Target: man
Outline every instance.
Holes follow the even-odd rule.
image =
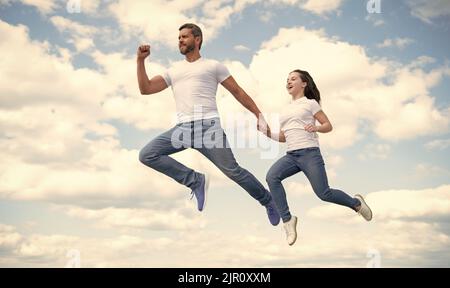
[[[150,45],[143,45],[138,48],[137,55],[137,72],[139,87],[141,94],[146,95],[157,93],[171,85],[175,99],[178,122],[176,126],[155,138],[140,151],[139,159],[144,164],[170,177],[191,189],[197,200],[198,211],[202,211],[205,206],[208,187],[208,175],[197,172],[185,166],[168,155],[190,148],[196,149],[211,161],[227,176],[238,184],[265,207],[271,224],[275,226],[279,223],[280,217],[270,194],[258,180],[250,173],[238,165],[229,146],[224,132],[220,125],[220,120],[216,102],[216,93],[219,82],[223,85],[240,103],[257,117],[259,129],[268,129],[267,124],[255,103],[237,83],[224,65],[216,61],[202,58],[199,51],[201,47],[203,38],[201,29],[196,24],[186,23],[179,28],[179,51],[185,56],[185,60],[176,63],[162,75],[156,76],[149,80],[146,73],[144,62],[145,58],[150,55]],[[203,141],[210,136],[212,147]]]

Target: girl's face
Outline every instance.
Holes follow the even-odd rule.
[[[288,76],[286,87],[288,92],[291,96],[297,96],[295,95],[303,94],[303,92],[307,84],[306,82],[303,82],[298,72],[291,72]]]

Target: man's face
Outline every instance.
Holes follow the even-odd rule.
[[[183,28],[185,29],[180,30],[178,40],[179,38],[179,49],[181,54],[185,55],[195,49],[195,38],[193,34],[192,33],[191,29],[187,28]]]

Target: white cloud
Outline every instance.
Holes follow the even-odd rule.
[[[250,51],[250,48],[247,47],[243,45],[237,45],[232,48],[237,51],[242,52]]]
[[[386,24],[382,17],[383,14],[381,13],[369,13],[364,19],[369,22],[371,22],[374,27],[376,27],[381,26]]]
[[[362,153],[358,155],[358,158],[362,160],[375,159],[381,160],[386,159],[389,155],[391,150],[391,146],[387,144],[369,144],[364,147],[364,151]]]
[[[429,219],[443,219],[450,215],[450,185],[443,185],[438,187],[419,190],[409,190],[405,189],[399,190],[389,190],[374,192],[364,196],[373,213],[373,220],[378,222],[392,220],[407,220],[422,219],[422,221],[431,221]],[[350,221],[353,223],[361,219],[355,219],[356,215],[352,218],[348,218],[353,212],[347,208],[333,204],[328,204],[313,208],[308,211],[308,216],[317,219],[338,219],[341,221]]]
[[[207,229],[200,230],[195,233],[188,231],[172,234],[168,237],[159,235],[143,236],[136,234],[116,234],[112,237],[97,238],[89,237],[82,238],[55,234],[51,235],[34,234],[27,236],[19,233],[12,227],[2,235],[18,234],[21,240],[15,242],[6,249],[0,261],[0,265],[43,267],[64,267],[68,260],[66,252],[76,248],[80,253],[81,267],[365,267],[368,261],[365,254],[372,249],[377,249],[382,259],[382,267],[401,267],[446,266],[450,239],[437,225],[421,222],[392,220],[368,223],[364,222],[337,225],[332,218],[328,218],[328,224],[322,222],[313,222],[311,218],[306,217],[299,220],[299,238],[293,247],[287,245],[281,227],[274,229],[269,225],[263,226],[244,224],[225,232],[217,227],[222,223],[216,223]]]
[[[410,63],[409,66],[411,69],[416,68],[424,67],[429,64],[435,63],[436,61],[436,59],[432,57],[424,55],[422,56],[420,56]]]
[[[263,23],[268,23],[275,17],[275,13],[271,11],[267,10],[264,10],[259,12],[259,17],[260,21],[265,22]]]
[[[230,2],[226,0],[211,0],[205,2],[202,9],[203,15],[201,22],[207,30],[211,30],[212,31],[208,38],[215,38],[221,28],[226,26],[229,22],[230,17],[234,14],[240,12],[235,6],[227,5]],[[244,7],[240,8],[243,9]]]
[[[102,2],[101,0],[96,0],[82,1],[82,0],[78,3],[80,3],[80,13],[88,13],[86,14],[97,16],[98,14],[102,14],[105,12],[103,11],[98,11],[100,6]],[[107,1],[102,1],[108,3],[109,1],[109,0]],[[66,1],[65,1],[66,3],[68,2]]]
[[[440,176],[450,176],[450,171],[446,169],[439,166],[427,163],[418,163],[414,168],[414,172],[413,177],[417,179],[429,179],[433,177]]]
[[[438,139],[429,142],[425,144],[425,147],[430,150],[436,150],[434,149],[440,150],[444,150],[450,146],[450,139]]]
[[[439,187],[420,190],[396,190],[382,191],[369,194],[367,199],[378,216],[377,219],[406,219],[410,218],[423,219],[435,217],[447,217],[450,213],[450,185],[444,185]]]
[[[302,9],[318,14],[320,14],[329,13],[334,11],[337,12],[337,10],[341,5],[344,1],[345,0],[308,0],[307,2],[302,5],[301,4]]]
[[[140,1],[120,1],[110,5],[109,8],[110,12],[116,17],[124,32],[137,34],[145,31],[145,34],[148,39],[164,41],[168,41],[175,43],[175,28],[174,23],[186,22],[184,17],[176,13],[174,10],[164,7],[160,1],[151,3],[149,2],[145,3]],[[157,15],[165,15],[165,17],[157,17]],[[170,46],[174,48],[176,46],[172,45]],[[168,36],[172,34],[172,38]]]
[[[270,0],[270,4],[280,6],[282,5],[298,7],[299,8],[318,15],[324,15],[335,12],[337,13],[341,12],[337,9],[343,4],[344,0],[305,0],[307,1],[301,0]],[[263,2],[268,8],[269,2]]]
[[[173,1],[169,2],[160,0],[154,1],[141,1],[121,0],[111,4],[108,9],[118,21],[124,33],[130,33],[136,35],[144,34],[146,39],[151,39],[152,42],[160,42],[173,49],[176,49],[177,45],[178,27],[184,23],[191,22],[197,23],[201,28],[205,24],[194,14],[193,10],[200,7],[203,1]],[[203,29],[205,41],[204,42],[215,34],[214,29]],[[164,15],[164,17],[159,16]]]
[[[60,32],[64,32],[67,31],[70,33],[74,33],[78,35],[83,35],[87,37],[91,37],[96,33],[98,32],[98,28],[97,28],[93,26],[84,25],[72,20],[59,16],[51,16],[50,20]]]
[[[0,224],[0,251],[5,249],[9,249],[13,248],[22,240],[22,236],[18,233],[15,231],[15,227],[9,225],[5,225],[1,223]]]
[[[23,4],[33,6],[37,8],[40,12],[44,14],[48,14],[53,12],[58,8],[59,4],[60,1],[56,0],[20,0]]]
[[[64,209],[68,215],[74,217],[91,221],[95,221],[96,225],[105,229],[124,229],[125,232],[129,229],[167,230],[183,230],[200,229],[205,226],[205,220],[200,217],[201,216],[194,207],[194,201],[188,204],[185,200],[185,205],[174,209],[163,207],[162,209],[118,208],[111,207],[95,210],[76,207],[65,207]]]
[[[22,25],[14,26],[0,20],[0,35],[3,40],[0,44],[0,50],[3,56],[0,72],[3,76],[0,80],[0,98],[2,102],[2,107],[15,108],[27,105],[44,105],[50,102],[61,105],[81,105],[77,107],[85,113],[90,112],[94,115],[102,115],[99,111],[100,105],[109,93],[113,92],[115,88],[113,85],[106,83],[100,73],[87,69],[75,69],[70,63],[63,61],[69,58],[63,55],[59,57],[51,53],[54,48],[47,42],[30,41],[28,34],[28,28]],[[27,47],[27,57],[17,57],[17,51],[20,51],[23,47]]]
[[[433,19],[440,17],[446,17],[450,16],[450,2],[446,0],[437,0],[433,1],[419,0],[407,0],[406,3],[410,7],[411,11],[411,15],[418,18],[422,21],[426,23],[431,24]]]
[[[415,42],[413,39],[409,38],[397,38],[393,39],[387,38],[389,39],[385,39],[383,43],[377,44],[377,47],[381,48],[392,47],[396,47],[400,49],[404,49],[407,46]]]
[[[24,5],[35,7],[41,14],[46,15],[53,14],[59,10],[61,10],[67,13],[71,13],[72,10],[78,13],[78,11],[74,9],[80,7],[79,13],[86,13],[90,15],[98,16],[97,13],[99,7],[101,3],[101,0],[91,0],[87,1],[77,0],[1,0],[0,4],[4,5],[8,5],[15,2],[19,2]]]
[[[94,142],[85,138],[88,133],[98,136],[107,138],[116,135],[116,129],[110,125],[100,123],[89,117],[85,117],[80,113],[70,108],[60,105],[42,105],[40,106],[23,108],[16,110],[0,110],[1,127],[5,137],[0,140],[0,144],[2,148],[2,152],[21,160],[34,164],[39,163],[64,163],[76,161],[90,155],[89,145]],[[38,118],[40,121],[33,121]]]
[[[97,28],[92,26],[84,25],[66,18],[59,16],[54,16],[49,19],[61,33],[62,32],[69,36],[68,42],[74,45],[78,53],[89,49],[95,47],[94,43],[93,38],[100,30]]]
[[[162,128],[167,129],[168,125],[175,124],[175,107],[172,94],[171,89],[167,89],[155,95],[140,95],[136,77],[136,63],[134,58],[127,57],[122,53],[105,54],[99,51],[92,52],[93,59],[101,68],[104,73],[102,76],[105,83],[115,88],[116,92],[107,96],[103,103],[103,108],[105,113],[105,117],[112,119],[117,119],[133,125],[140,129],[152,129]],[[147,67],[149,78],[164,72],[165,68],[157,63],[152,61]]]
[[[118,21],[124,33],[130,33],[134,35],[142,35],[153,42],[158,42],[177,50],[177,38],[179,25],[189,22],[195,23],[202,28],[205,41],[204,45],[216,38],[220,30],[228,25],[232,16],[241,13],[245,8],[262,2],[269,11],[271,6],[280,5],[294,6],[319,15],[326,14],[337,10],[343,2],[343,0],[323,1],[325,0],[310,0],[304,3],[302,1],[294,0],[274,1],[266,2],[259,0],[238,0],[234,1],[222,0],[205,1],[201,0],[183,1],[166,1],[158,0],[150,2],[144,1],[121,0],[109,5],[109,11]],[[263,21],[268,21],[274,16],[270,13],[264,13],[261,17]],[[158,17],[163,14],[165,17]]]
[[[156,238],[149,240],[135,236],[124,234],[111,238],[85,238],[56,234],[47,235],[35,234],[25,236],[16,231],[15,227],[9,226],[9,231],[0,230],[0,239],[14,237],[15,234],[21,239],[8,247],[0,247],[2,250],[2,257],[0,260],[0,266],[5,267],[65,267],[71,262],[72,258],[69,252],[74,251],[79,252],[80,267],[116,267],[143,266],[154,261],[157,263],[156,259],[149,262],[142,258],[144,250],[146,255],[152,255],[168,248],[173,242],[172,240],[164,237]],[[141,258],[138,262],[134,258],[138,256]]]
[[[286,192],[289,196],[299,197],[306,196],[310,196],[315,195],[311,186],[306,177],[305,178],[305,182],[302,182],[290,181],[284,184]]]
[[[69,160],[53,163],[46,159],[41,163],[35,163],[9,155],[1,156],[4,160],[0,167],[1,195],[4,198],[20,200],[38,200],[67,203],[76,202],[80,205],[93,206],[107,206],[113,203],[121,203],[125,205],[138,199],[142,202],[169,199],[175,199],[182,196],[181,189],[174,181],[167,177],[162,177],[157,172],[142,165],[138,160],[138,151],[128,151],[121,148],[115,140],[109,139],[94,141],[81,141],[84,146],[81,150],[71,147],[68,151],[80,157],[69,162]],[[151,182],[151,191],[141,187],[149,187]]]

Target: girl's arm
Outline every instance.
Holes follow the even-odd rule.
[[[309,124],[305,126],[305,130],[312,133],[313,132],[327,133],[331,131],[332,131],[332,126],[326,114],[321,110],[314,115],[314,118],[321,124],[320,126],[316,126],[312,124]]]

